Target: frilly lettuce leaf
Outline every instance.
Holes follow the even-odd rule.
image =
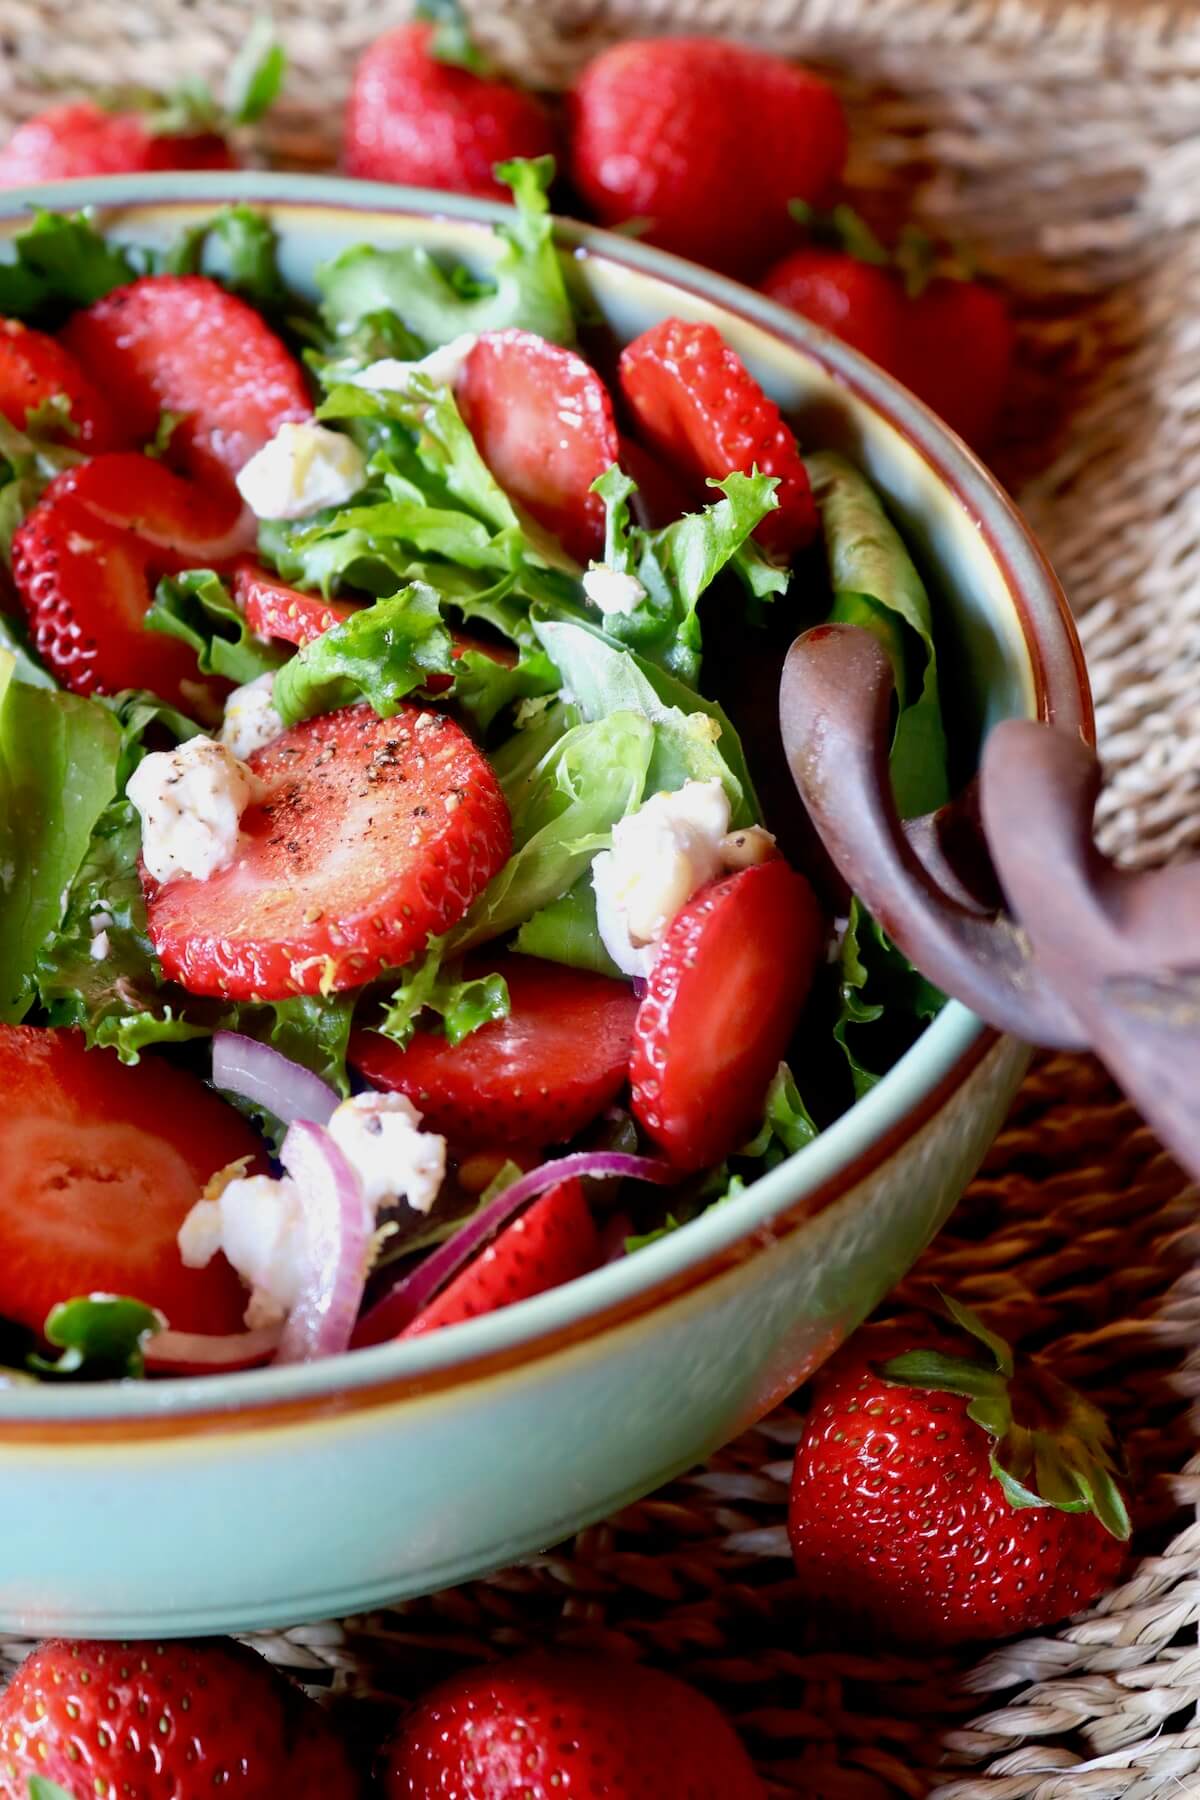
[[[396,714],[406,696],[426,683],[431,674],[451,672],[451,636],[443,623],[439,595],[425,583],[415,583],[389,598],[381,599],[328,630],[296,653],[276,675],[272,701],[286,725],[366,699],[382,718]]]
[[[832,1033],[846,1058],[856,1100],[868,1092],[942,1007],[946,997],[911,965],[861,903],[853,899],[840,950],[840,1010]]]
[[[28,1366],[43,1378],[52,1377],[85,1380],[139,1379],[145,1372],[143,1348],[146,1338],[163,1328],[163,1316],[139,1300],[119,1296],[96,1294],[68,1299],[54,1306],[45,1321],[44,1335],[48,1343],[63,1353],[53,1360],[34,1353],[28,1360]]]
[[[50,420],[35,414],[21,431],[0,414],[0,554],[7,566],[11,566],[12,539],[18,527],[54,477],[66,469],[80,464],[86,458],[68,444],[55,442],[54,437],[60,434],[65,419],[69,427],[69,410]]]
[[[42,662],[31,645],[22,621],[9,614],[0,612],[0,650],[13,658],[13,679],[34,686],[57,690],[59,684]],[[0,510],[3,506],[3,491],[0,489]]]
[[[209,219],[183,233],[162,259],[162,272],[179,275],[205,273],[221,280],[223,284],[264,311],[277,313],[291,302],[278,266],[278,238],[274,227],[265,214],[243,203],[221,209]]]
[[[637,577],[647,593],[629,614],[613,613],[604,618],[605,631],[694,688],[699,677],[702,646],[697,604],[719,573],[729,565],[743,575],[755,596],[761,599],[786,589],[787,573],[768,562],[754,544],[751,535],[763,518],[778,506],[773,477],[735,473],[708,485],[721,491],[722,499],[661,529],[647,530],[630,524],[628,502],[636,484],[614,464],[592,486],[606,504],[606,565]]]
[[[444,1034],[451,1045],[456,1045],[485,1023],[508,1017],[510,1009],[508,989],[503,976],[496,973],[465,979],[457,962],[444,970],[445,940],[431,938],[425,953],[405,970],[376,1029],[401,1047],[406,1047],[422,1014],[437,1014]]]
[[[830,618],[867,627],[879,640],[891,659],[897,687],[898,711],[890,762],[895,801],[902,817],[909,818],[937,809],[949,799],[946,741],[941,711],[930,599],[911,556],[870,484],[847,460],[832,452],[821,452],[805,459],[819,508],[834,602]]]
[[[60,925],[68,891],[87,852],[93,828],[115,792],[122,735],[109,710],[91,700],[16,679],[15,658],[0,651],[0,1021],[20,1020],[34,1000],[34,967],[39,950]]]
[[[242,685],[278,668],[285,652],[254,637],[220,577],[213,570],[197,569],[161,579],[145,619],[146,627],[183,641],[195,652],[199,670]]]
[[[88,214],[65,215],[40,210],[28,227],[8,241],[11,254],[0,260],[0,315],[51,325],[76,308],[87,306],[145,271],[148,263],[123,247],[110,243],[95,229]]]
[[[443,269],[428,251],[416,246],[381,252],[366,245],[350,249],[317,271],[317,284],[323,296],[323,316],[331,330],[342,337],[371,315],[390,311],[428,348],[445,343],[459,335],[520,327],[564,345],[574,344],[576,331],[563,263],[556,247],[547,194],[554,175],[553,157],[499,164],[496,174],[511,187],[517,210],[514,220],[495,229],[503,248],[486,278]]]

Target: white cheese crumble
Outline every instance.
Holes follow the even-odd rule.
[[[199,1200],[190,1210],[179,1229],[177,1241],[183,1263],[190,1268],[203,1268],[221,1251],[252,1292],[244,1316],[250,1330],[281,1322],[297,1303],[312,1272],[312,1259],[306,1214],[298,1187],[287,1176],[277,1181],[264,1174],[231,1179],[214,1198]]]
[[[284,721],[273,705],[274,671],[268,671],[252,681],[235,689],[226,700],[219,740],[239,759],[246,758],[281,734],[285,730]]]
[[[259,519],[294,520],[306,518],[326,507],[347,503],[365,483],[366,459],[354,441],[345,434],[310,421],[282,423],[274,437],[243,466],[236,479],[237,491]]]
[[[377,391],[406,392],[414,375],[423,377],[437,385],[455,386],[467,359],[478,341],[477,334],[465,333],[436,348],[419,360],[405,361],[393,358],[379,359],[345,380],[351,384]]]
[[[700,887],[724,873],[754,866],[776,855],[774,837],[758,824],[730,832],[730,803],[720,780],[688,781],[678,791],[657,793],[612,829],[612,850],[598,854],[591,865],[599,934],[612,960],[626,975],[646,977],[651,972],[669,925]]]
[[[403,1094],[364,1092],[342,1103],[329,1119],[328,1130],[359,1179],[369,1206],[376,1210],[404,1198],[413,1210],[428,1215],[436,1199],[445,1175],[446,1141],[440,1134],[419,1130],[422,1115]]]
[[[586,596],[605,614],[630,614],[646,595],[646,588],[636,576],[613,569],[605,564],[593,564],[582,576],[582,585]]]
[[[650,972],[669,924],[695,891],[722,871],[720,844],[730,829],[729,801],[719,778],[706,781],[687,781],[678,791],[658,793],[613,827],[611,850],[597,855],[591,869],[597,904],[597,920],[601,938],[617,966],[629,976],[645,976]]]
[[[142,856],[149,874],[164,883],[183,876],[205,879],[232,861],[236,853],[241,815],[254,797],[256,785],[253,775],[224,744],[198,734],[171,751],[148,754],[129,779],[126,792],[142,821]]]

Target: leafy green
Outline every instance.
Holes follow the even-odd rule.
[[[909,963],[870,914],[854,899],[840,950],[840,1011],[832,1032],[846,1059],[856,1100],[869,1091],[944,1003],[944,995]]]
[[[877,636],[892,662],[897,688],[898,714],[891,754],[891,773],[897,808],[906,819],[937,809],[949,799],[946,738],[942,721],[930,601],[912,558],[869,483],[848,461],[832,452],[820,452],[806,459],[814,494],[819,504],[834,602],[831,619],[863,625]]]
[[[435,29],[429,41],[429,51],[438,61],[465,68],[477,75],[486,76],[490,71],[490,64],[472,38],[468,23],[459,0],[420,0],[413,17],[432,23]]]
[[[291,1060],[304,1065],[344,1095],[350,1091],[345,1059],[354,1009],[357,993],[338,993],[327,996],[300,996],[267,1003],[242,1002],[224,1010],[213,1026],[234,1030],[267,1042]]]
[[[769,563],[754,546],[751,534],[764,517],[778,506],[775,477],[732,473],[723,481],[709,481],[724,496],[698,513],[687,515],[664,528],[649,530],[630,525],[628,500],[636,485],[614,464],[592,486],[606,503],[606,565],[637,577],[646,593],[629,613],[612,613],[605,616],[605,631],[693,688],[699,679],[702,645],[697,606],[701,597],[724,568],[732,563],[759,599],[787,590],[787,573]]]
[[[275,102],[281,92],[286,72],[286,54],[275,36],[275,28],[268,15],[256,18],[228,70],[222,96],[222,106],[226,119],[234,125],[256,124]]]
[[[686,779],[721,778],[729,796],[734,829],[758,822],[761,812],[738,734],[721,708],[657,666],[618,646],[599,627],[549,618],[536,606],[532,613],[534,630],[586,721],[620,710],[638,712],[658,726],[654,767],[647,791],[678,788]]]
[[[28,1800],[73,1800],[73,1797],[57,1784],[43,1777],[34,1775],[28,1778]]]
[[[21,431],[0,414],[0,553],[6,565],[11,567],[12,539],[17,529],[52,479],[65,469],[76,466],[86,459],[81,453],[42,434],[41,430],[48,425],[53,433],[61,429],[61,418],[47,418],[43,407],[27,420],[26,431]]]
[[[621,979],[622,973],[607,951],[598,931],[595,893],[589,869],[568,892],[533,914],[520,928],[512,946],[518,952]]]
[[[524,651],[511,667],[482,651],[470,647],[454,659],[454,700],[472,721],[480,734],[485,734],[499,714],[515,702],[554,694],[560,686],[559,673],[542,650]]]
[[[0,612],[0,651],[11,656],[14,664],[13,679],[35,686],[55,689],[58,685],[56,679],[45,667],[30,644],[22,622],[11,615]],[[0,492],[0,506],[4,497]]]
[[[43,943],[57,928],[63,913],[65,895],[86,853],[92,829],[115,790],[121,738],[108,710],[82,697],[15,680],[16,662],[8,652],[0,652],[0,1019],[11,1022],[22,1018],[34,999],[34,962]]]
[[[421,1014],[431,1011],[440,1017],[444,1034],[451,1045],[456,1045],[485,1023],[508,1017],[510,1009],[508,989],[503,976],[494,973],[465,980],[457,964],[444,971],[445,940],[431,938],[424,955],[409,966],[392,995],[383,1020],[376,1029],[403,1048],[409,1043]]]
[[[737,1154],[738,1158],[757,1161],[764,1172],[794,1154],[816,1138],[818,1130],[799,1092],[791,1071],[786,1063],[781,1063],[768,1089],[762,1124],[758,1133]]]
[[[554,173],[553,157],[498,164],[496,173],[512,190],[518,212],[512,222],[495,228],[502,247],[487,281],[446,272],[423,247],[380,251],[365,245],[350,249],[316,271],[326,322],[341,337],[370,315],[392,311],[420,341],[432,347],[464,334],[520,327],[567,346],[575,342],[575,324],[562,260],[556,247],[547,196]]]
[[[589,867],[595,854],[610,845],[612,825],[640,804],[654,747],[654,727],[642,715],[622,710],[600,720],[573,728],[558,740],[509,795],[513,813],[514,854],[448,938],[457,951],[505,934],[572,888]]]
[[[71,310],[88,305],[144,272],[125,249],[110,243],[95,229],[87,212],[69,216],[40,210],[28,227],[8,241],[12,255],[0,261],[0,315],[51,324]]]
[[[278,267],[278,243],[276,229],[264,214],[246,204],[235,204],[218,211],[209,219],[185,231],[162,259],[163,272],[174,274],[206,273],[219,277],[223,284],[261,309],[276,312],[291,301]]]
[[[304,646],[279,672],[274,683],[273,702],[286,725],[366,698],[382,718],[394,715],[409,692],[424,685],[431,674],[448,674],[451,669],[451,638],[442,618],[439,596],[427,583],[417,582],[390,597],[378,600]]]
[[[28,1358],[29,1366],[43,1377],[52,1376],[92,1380],[139,1378],[145,1374],[143,1348],[145,1337],[163,1329],[163,1315],[136,1299],[94,1293],[55,1305],[45,1321],[44,1335],[49,1343],[63,1352],[53,1361],[34,1353]]]
[[[162,578],[144,621],[147,627],[183,641],[195,652],[199,669],[203,674],[214,674],[241,685],[278,668],[283,659],[283,651],[263,643],[252,634],[221,578],[212,570],[198,569]]]

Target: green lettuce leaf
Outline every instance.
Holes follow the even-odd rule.
[[[382,718],[395,715],[406,696],[426,683],[431,674],[451,672],[451,637],[442,619],[439,595],[427,583],[418,582],[365,608],[304,646],[277,674],[273,692],[274,705],[287,725],[365,698]]]
[[[732,824],[736,829],[759,821],[762,815],[738,734],[721,708],[659,667],[613,642],[599,627],[546,617],[544,608],[533,609],[533,628],[585,720],[597,720],[618,709],[638,712],[659,728],[648,792],[677,788],[687,779],[721,778],[730,799]]]
[[[248,125],[258,123],[281,94],[287,68],[286,53],[276,37],[274,23],[268,15],[262,15],[254,20],[228,70],[222,93],[222,111],[226,121],[234,125]]]
[[[283,281],[278,264],[278,236],[267,215],[247,205],[238,203],[220,210],[209,219],[183,233],[162,259],[162,271],[173,275],[207,273],[263,311],[277,313],[294,303]]]
[[[14,658],[0,651],[0,1019],[11,1023],[22,1018],[34,1000],[34,969],[39,950],[60,924],[67,892],[86,853],[94,825],[114,793],[121,745],[120,731],[107,709],[85,698],[16,680]]]
[[[945,996],[907,961],[875,919],[854,899],[840,949],[840,1007],[833,1034],[846,1059],[856,1099],[863,1098],[944,1005]]]
[[[834,603],[830,618],[863,626],[875,633],[893,663],[899,710],[890,761],[895,801],[902,817],[911,818],[937,809],[948,801],[947,747],[941,712],[931,607],[926,589],[906,547],[869,483],[850,463],[833,452],[821,452],[805,459],[819,507]]]
[[[425,953],[406,969],[392,995],[382,1022],[374,1028],[404,1049],[422,1015],[430,1012],[440,1018],[442,1031],[451,1045],[456,1045],[485,1023],[509,1017],[510,1007],[508,988],[503,976],[495,973],[464,980],[458,963],[445,970],[442,965],[446,950],[445,939],[431,938]]]
[[[348,250],[316,272],[326,323],[340,337],[371,315],[390,311],[428,348],[446,343],[458,335],[520,327],[567,346],[575,342],[575,325],[562,258],[556,247],[547,194],[555,172],[552,156],[498,165],[497,174],[512,190],[517,209],[516,220],[495,229],[503,248],[486,280],[458,272],[447,273],[426,250],[415,246],[382,252],[365,245]]]
[[[595,893],[589,869],[568,892],[533,914],[520,928],[512,946],[517,952],[624,980],[623,974],[607,952],[598,930]]]
[[[592,487],[606,502],[606,563],[614,569],[637,576],[646,595],[628,614],[611,613],[603,620],[606,632],[694,688],[699,679],[702,645],[697,603],[723,569],[731,565],[744,575],[754,595],[761,599],[786,590],[788,575],[765,560],[750,535],[765,516],[778,506],[773,477],[732,473],[723,482],[709,481],[724,496],[698,513],[686,515],[665,528],[650,531],[630,525],[628,501],[636,485],[615,464]]]
[[[59,687],[56,679],[44,665],[31,645],[23,623],[12,615],[0,612],[0,652],[6,653],[13,658],[13,679],[35,686],[53,689]],[[3,494],[0,490],[0,507],[3,503]]]
[[[0,315],[53,325],[70,311],[87,306],[145,271],[129,251],[107,241],[94,227],[86,212],[71,216],[39,210],[30,225],[7,242],[10,254],[0,261]]]
[[[354,1008],[358,998],[357,992],[295,997],[286,1000],[259,1003],[243,1002],[224,1008],[211,1027],[238,1031],[272,1045],[288,1058],[311,1070],[344,1095],[349,1092],[346,1056]]]
[[[46,1320],[43,1333],[48,1343],[63,1352],[55,1360],[32,1354],[27,1365],[42,1377],[66,1377],[77,1380],[141,1379],[145,1372],[143,1348],[146,1337],[164,1328],[162,1314],[136,1299],[98,1294],[70,1299],[53,1307]]]
[[[612,826],[640,803],[654,749],[654,727],[641,714],[623,711],[567,731],[519,781],[510,781],[514,844],[513,855],[448,938],[457,952],[509,932],[576,885],[597,852],[610,846]]]
[[[145,619],[146,627],[183,641],[195,652],[199,670],[242,685],[278,668],[285,655],[278,647],[262,643],[250,630],[221,578],[213,570],[197,569],[161,579]]]
[[[553,695],[561,685],[558,671],[543,650],[523,651],[514,666],[508,667],[482,651],[467,648],[453,661],[454,677],[453,696],[458,705],[472,721],[477,732],[482,736],[505,709],[523,700]]]
[[[785,1062],[780,1064],[768,1090],[762,1124],[758,1133],[737,1154],[738,1158],[760,1163],[762,1173],[794,1154],[816,1138],[818,1130],[800,1094],[789,1066]]]
[[[57,1784],[43,1777],[31,1776],[28,1781],[28,1800],[73,1800],[73,1797]]]

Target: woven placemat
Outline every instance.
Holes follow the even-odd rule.
[[[1148,1800],[1200,1794],[1200,1526],[1200,1458],[1188,1412],[1200,1389],[1200,1234],[1195,1193],[1094,1062],[1060,1056],[1038,1060],[978,1181],[891,1309],[947,1284],[1024,1345],[1054,1348],[1057,1367],[1111,1411],[1129,1446],[1139,1485],[1137,1556],[1125,1584],[1074,1625],[976,1657],[900,1658],[859,1643],[817,1641],[792,1588],[782,1520],[803,1395],[688,1477],[526,1566],[386,1613],[256,1639],[370,1732],[380,1703],[410,1693],[464,1660],[550,1640],[599,1646],[659,1660],[717,1696],[744,1732],[773,1794],[838,1800]],[[1157,862],[1200,844],[1200,142],[1200,14],[1194,6],[1019,0],[480,0],[469,9],[488,48],[528,79],[558,87],[596,46],[631,30],[701,29],[745,36],[824,66],[844,93],[856,138],[850,179],[866,212],[910,216],[971,241],[1016,297],[1023,367],[996,467],[1018,494],[1064,577],[1089,655],[1108,782],[1099,813],[1105,846],[1131,863]],[[169,85],[183,72],[217,75],[245,34],[251,7],[228,0],[0,0],[0,122],[27,116],[54,90],[104,81]],[[288,95],[269,125],[265,150],[281,166],[327,167],[336,155],[340,108],[353,55],[403,11],[364,0],[279,1],[274,10],[292,59]]]

